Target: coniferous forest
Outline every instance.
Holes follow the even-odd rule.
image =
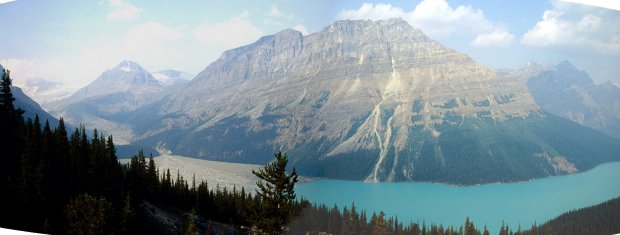
[[[421,224],[399,221],[397,217],[387,219],[383,212],[373,213],[358,211],[354,204],[348,208],[328,207],[324,205],[311,205],[308,201],[296,199],[293,187],[298,178],[294,170],[291,174],[285,172],[287,160],[286,154],[275,153],[276,160],[255,174],[265,181],[260,191],[254,194],[241,189],[209,188],[207,181],[198,182],[194,179],[184,179],[178,172],[160,171],[152,159],[140,151],[125,165],[119,164],[112,136],[104,136],[95,129],[88,135],[86,126],[80,126],[69,133],[62,118],[56,128],[51,128],[49,123],[38,118],[23,120],[22,111],[14,107],[9,72],[5,71],[2,79],[0,99],[0,148],[3,152],[0,173],[0,227],[27,231],[56,234],[276,234],[400,234],[426,235],[455,234],[490,234],[485,225],[476,227],[467,217],[462,227],[453,227],[431,224]],[[541,226],[533,226],[526,231],[503,226],[498,234],[604,234],[618,231],[618,216],[620,209],[620,200],[616,199],[599,206],[569,213]]]

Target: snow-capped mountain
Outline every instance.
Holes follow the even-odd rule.
[[[117,102],[111,102],[111,107],[106,109],[110,112],[114,112],[132,110],[140,106],[145,103],[150,101],[149,96],[162,92],[164,89],[161,83],[149,72],[136,63],[131,61],[123,61],[115,67],[107,70],[102,74],[93,82],[77,91],[62,102],[71,103],[89,100],[104,103],[110,103],[108,99],[112,99]],[[121,97],[125,99],[123,102],[118,102]]]
[[[122,119],[123,113],[135,110],[160,98],[167,92],[171,91],[158,80],[149,72],[137,63],[130,61],[123,61],[116,66],[103,72],[98,78],[88,85],[82,88],[67,98],[49,104],[49,108],[52,113],[57,116],[63,116],[67,122],[77,124],[82,123],[90,127],[96,128],[108,134],[114,135],[115,141],[121,144],[125,144],[133,139],[133,133],[130,125],[123,123]]]

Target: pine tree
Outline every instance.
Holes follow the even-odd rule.
[[[113,209],[111,204],[104,198],[94,197],[88,194],[81,194],[69,202],[66,207],[65,210],[68,232],[74,234],[107,234],[111,232],[106,223],[109,220],[110,214]]]
[[[183,234],[186,235],[195,235],[199,233],[198,228],[196,223],[197,219],[196,213],[194,209],[192,209],[190,213],[186,216],[185,224],[185,228]]]
[[[290,218],[292,206],[296,196],[294,190],[295,183],[297,182],[297,174],[294,168],[290,174],[286,173],[286,168],[288,161],[287,155],[280,152],[274,154],[276,160],[268,164],[262,169],[258,171],[251,171],[261,180],[257,182],[258,189],[256,194],[261,198],[262,202],[261,214],[257,222],[257,226],[264,232],[269,234],[280,233]]]
[[[478,233],[474,225],[470,220],[468,216],[466,219],[464,231],[464,235],[476,235]]]
[[[373,213],[371,220],[372,231],[371,234],[374,235],[387,235],[389,234],[389,230],[388,225],[385,219],[385,215],[383,211],[381,211],[378,216]]]

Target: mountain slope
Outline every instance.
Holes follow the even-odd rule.
[[[59,120],[54,117],[41,108],[39,104],[26,95],[19,87],[12,86],[11,90],[15,99],[14,103],[16,108],[19,108],[25,111],[23,115],[24,119],[34,119],[37,114],[42,123],[45,123],[45,120],[49,122],[50,126],[54,127],[58,125]]]
[[[159,101],[136,110],[128,122],[133,125],[139,144],[167,147],[177,154],[233,162],[266,163],[274,151],[282,149],[290,154],[291,163],[303,174],[328,177],[373,181],[434,181],[466,184],[521,180],[585,170],[601,162],[617,159],[620,148],[616,141],[589,129],[541,111],[523,83],[517,79],[494,79],[494,72],[478,64],[466,55],[443,46],[400,19],[385,21],[339,21],[319,32],[307,36],[290,29],[260,39],[252,44],[224,52],[220,58],[208,66],[187,85]],[[588,140],[599,140],[591,145],[582,144]],[[590,152],[585,156],[581,150]]]
[[[620,89],[609,82],[604,84],[598,85],[593,82],[586,72],[578,70],[575,66],[566,61],[549,68],[542,68],[537,72],[530,76],[527,82],[528,87],[537,103],[541,108],[554,114],[571,120],[583,125],[593,128],[613,137],[620,139]]]

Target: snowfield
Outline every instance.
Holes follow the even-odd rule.
[[[159,175],[169,169],[172,179],[176,180],[177,171],[191,186],[193,176],[195,175],[197,184],[202,180],[206,180],[210,189],[217,187],[224,188],[231,190],[235,187],[239,190],[244,187],[246,192],[250,192],[254,194],[258,178],[252,174],[252,170],[257,170],[264,167],[260,165],[245,164],[222,162],[205,160],[186,157],[175,155],[164,155],[153,158],[159,170]],[[131,159],[118,159],[122,163],[128,163]]]

